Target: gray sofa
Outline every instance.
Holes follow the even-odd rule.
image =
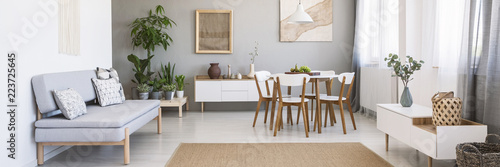
[[[96,98],[96,94],[92,83],[91,78],[97,78],[96,71],[91,70],[81,71],[45,74],[32,77],[32,85],[38,110],[35,124],[35,140],[37,143],[37,156],[38,164],[42,165],[44,161],[44,156],[43,147],[49,145],[124,145],[124,164],[130,163],[129,152],[129,135],[143,126],[153,119],[157,119],[157,133],[161,134],[161,112],[159,100],[127,100],[121,104],[101,107],[97,104],[91,104]],[[87,103],[87,114],[78,117],[72,120],[66,119],[59,111],[53,96],[52,90],[62,90],[68,88],[72,88],[78,92]]]

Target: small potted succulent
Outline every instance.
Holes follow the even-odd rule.
[[[165,99],[166,100],[171,100],[173,98],[175,89],[176,89],[176,85],[174,84],[166,84],[162,86],[161,90],[164,91]]]
[[[139,92],[139,99],[143,100],[147,100],[149,96],[150,86],[148,84],[144,83],[142,84],[138,84],[137,89]]]
[[[149,84],[152,88],[152,90],[150,98],[153,99],[159,100],[160,98],[160,90],[162,87],[162,85],[167,81],[164,79],[159,79],[158,81],[158,78],[154,78],[154,80],[150,81],[149,80]]]
[[[177,98],[181,98],[184,97],[184,82],[185,76],[183,75],[176,76],[178,75],[175,76],[175,77],[177,85],[177,89],[176,94],[177,94]]]

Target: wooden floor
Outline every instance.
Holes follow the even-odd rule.
[[[130,142],[131,162],[127,167],[143,167],[147,166],[159,167],[164,166],[180,142],[189,143],[293,143],[312,142],[316,143],[335,142],[360,142],[395,166],[427,166],[427,156],[390,137],[389,153],[385,151],[385,135],[376,128],[376,121],[357,114],[355,116],[358,130],[354,131],[350,121],[346,121],[347,135],[343,134],[340,122],[331,127],[324,128],[322,134],[311,132],[309,138],[305,137],[302,121],[297,125],[286,125],[275,138],[269,129],[269,125],[263,123],[264,114],[259,115],[255,128],[252,127],[254,111],[206,111],[202,113],[198,111],[184,111],[184,118],[178,118],[178,112],[170,111],[163,111],[163,134],[156,134],[156,121],[152,121],[131,135]],[[45,166],[123,166],[123,146],[75,146],[45,162]],[[454,166],[455,162],[451,160],[433,160],[433,166]],[[337,119],[341,117],[336,109]]]

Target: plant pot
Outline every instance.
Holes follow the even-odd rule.
[[[413,100],[410,92],[408,87],[405,87],[403,92],[401,96],[400,104],[404,107],[411,107],[413,103]]]
[[[208,70],[208,74],[211,80],[212,79],[218,79],[221,73],[221,71],[218,65],[220,63],[210,63],[211,67]]]
[[[137,87],[132,87],[131,89],[132,95],[132,99],[139,99],[139,90],[138,92]]]
[[[139,93],[139,99],[142,100],[147,100],[149,96],[149,92],[145,92],[143,93]]]
[[[175,92],[173,91],[165,91],[164,95],[165,93],[165,100],[172,100]]]
[[[159,100],[160,98],[160,92],[151,92],[150,97],[150,99]]]
[[[250,71],[248,75],[247,76],[248,78],[252,78],[253,80],[255,73],[254,68],[254,64],[250,64]]]
[[[184,95],[184,91],[176,91],[176,97],[178,98],[182,98]]]

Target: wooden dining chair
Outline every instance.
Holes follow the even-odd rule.
[[[352,72],[354,73],[343,73],[338,76],[338,80],[341,84],[341,86],[339,96],[326,96],[320,97],[320,102],[326,104],[325,119],[325,128],[326,126],[327,119],[328,113],[330,116],[330,122],[333,126],[333,120],[332,120],[334,116],[333,104],[339,105],[340,111],[343,130],[344,134],[346,134],[345,121],[344,116],[343,103],[345,103],[348,107],[348,108],[354,129],[355,130],[356,130],[356,126],[351,106],[350,97],[350,93],[351,93],[354,81],[354,74],[356,73]],[[343,95],[344,93],[345,84],[349,85],[345,98]]]
[[[253,127],[255,127],[255,125],[262,102],[265,102],[266,106],[265,107],[265,114],[264,123],[266,123],[267,117],[268,115],[269,103],[272,102],[272,96],[270,93],[270,91],[268,81],[271,75],[271,73],[267,71],[258,71],[260,72],[255,72],[254,77],[259,96],[259,100],[257,106],[253,123]],[[263,94],[260,87],[260,83],[263,83],[261,82],[265,82],[266,88],[266,94]]]
[[[309,137],[308,133],[309,129],[307,103],[309,100],[304,97],[305,96],[299,97],[284,97],[282,93],[281,86],[285,86],[289,87],[296,86],[302,86],[302,94],[305,94],[306,84],[310,79],[310,76],[306,74],[291,74],[293,75],[285,74],[276,74],[275,81],[277,85],[278,93],[278,103],[279,101],[278,109],[278,113],[276,119],[275,127],[274,132],[274,136],[276,136],[278,131],[283,124],[282,113],[284,106],[298,106],[298,112],[302,112],[306,137]]]
[[[315,111],[313,109],[314,103],[316,100],[316,94],[314,88],[315,90],[314,83],[315,85],[314,81],[310,81],[311,85],[311,93],[305,93],[305,98],[309,99],[311,104],[311,111]],[[331,70],[329,71],[310,71],[313,72],[319,72],[321,76],[322,75],[335,75],[335,71]],[[314,116],[314,112],[311,112],[311,121],[313,121]],[[326,81],[325,83],[328,88],[328,85],[331,91],[331,88],[332,84],[328,84]],[[327,96],[327,94],[320,94],[320,98],[322,96]],[[297,125],[299,121],[299,115],[298,113],[297,120]],[[334,120],[336,124],[336,119],[334,119]],[[323,80],[321,81],[325,81],[327,80]]]

